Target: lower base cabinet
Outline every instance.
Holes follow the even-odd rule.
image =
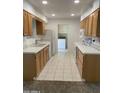
[[[43,64],[45,65],[49,59],[49,47],[47,45],[46,49],[45,47],[43,51],[44,53],[44,60]]]
[[[99,82],[100,80],[100,55],[94,54],[85,54],[81,53],[81,52],[77,47],[76,49],[76,63],[80,73],[81,77],[87,81],[85,82]]]
[[[42,50],[40,51],[36,54],[23,54],[23,80],[33,80],[36,76],[37,78],[43,69],[46,63],[48,62],[49,58],[49,46],[46,47]]]

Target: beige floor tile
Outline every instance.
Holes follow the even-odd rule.
[[[66,51],[67,52],[62,52],[57,54],[49,60],[49,61],[46,65],[42,72],[41,73],[38,78],[40,80],[56,80],[61,81],[59,80],[64,81],[80,81],[81,79],[79,75],[79,70],[78,72],[77,66],[74,59],[75,59],[73,55],[70,53]]]
[[[65,76],[64,74],[64,81],[72,81],[73,80],[72,76],[68,75]]]
[[[64,78],[62,74],[56,74],[54,78],[54,80],[64,80]]]

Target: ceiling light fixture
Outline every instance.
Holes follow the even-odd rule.
[[[55,16],[55,14],[52,14],[52,16]]]
[[[42,3],[42,4],[46,5],[48,2],[45,0],[43,0]]]
[[[71,16],[74,16],[76,14],[71,14]]]
[[[76,4],[80,3],[80,0],[74,0],[75,5]]]

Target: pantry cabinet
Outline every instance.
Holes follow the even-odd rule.
[[[26,36],[31,36],[32,34],[32,15],[26,11],[24,9],[23,11],[23,35]]]
[[[100,80],[100,55],[94,54],[83,54],[80,50],[80,48],[79,50],[77,46],[76,49],[76,63],[80,74],[81,78],[85,79],[87,82],[99,82]]]

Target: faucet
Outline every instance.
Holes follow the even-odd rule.
[[[37,39],[35,41],[36,46],[38,43],[38,41],[42,41]]]
[[[39,43],[38,42],[38,40],[35,40],[35,44]]]

